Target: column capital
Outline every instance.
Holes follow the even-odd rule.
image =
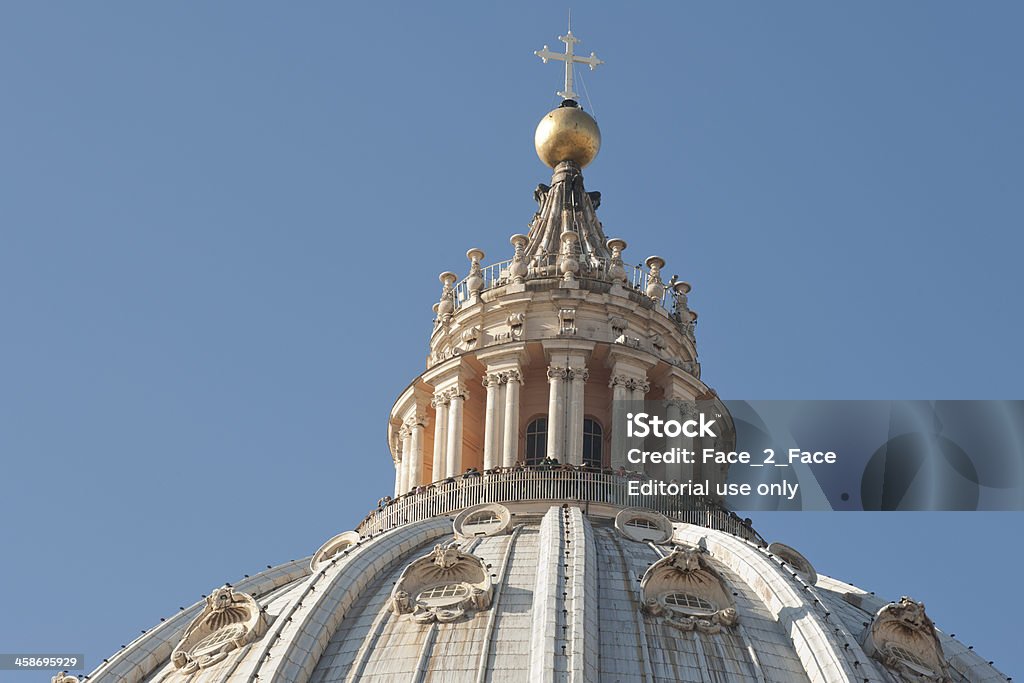
[[[678,408],[683,419],[688,419],[697,418],[698,412],[696,402],[691,399],[677,398],[666,400],[666,405],[670,407],[674,407]]]
[[[418,410],[414,413],[406,417],[403,423],[403,427],[411,428],[416,427],[425,427],[428,419],[428,416],[426,412]]]
[[[567,367],[567,379],[572,380],[579,380],[584,382],[589,379],[589,370],[585,367]]]
[[[502,383],[516,382],[523,385],[523,373],[518,369],[513,369],[502,372]]]
[[[469,396],[469,391],[461,381],[445,388],[435,391],[434,395],[431,401],[431,405],[435,407],[442,406],[448,406],[455,399],[467,399]]]
[[[547,378],[551,381],[564,380],[569,378],[569,368],[565,366],[549,365],[547,369]]]
[[[610,389],[619,386],[631,390],[641,389],[646,393],[650,388],[650,384],[646,379],[624,374],[616,374],[611,377],[609,384]]]
[[[486,373],[482,379],[482,384],[484,387],[497,386],[511,382],[516,382],[523,383],[523,378],[522,373],[517,369],[509,369],[507,370],[490,372]]]

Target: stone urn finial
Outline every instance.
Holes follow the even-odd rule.
[[[525,249],[528,243],[528,236],[521,234],[515,234],[510,239],[511,244],[515,247],[515,251],[512,262],[509,267],[509,274],[514,284],[519,284],[523,283],[528,271],[528,267],[525,256]]]
[[[607,246],[611,253],[611,256],[608,269],[608,275],[613,283],[625,286],[626,282],[626,271],[623,264],[622,255],[623,250],[627,247],[626,241],[619,238],[612,238],[607,241]]]
[[[677,276],[673,276],[672,280],[669,284],[670,289],[674,302],[674,313],[678,320],[682,321],[687,317],[688,307],[688,294],[691,290],[690,284],[684,281],[677,280]]]
[[[695,339],[695,328],[698,317],[698,312],[691,310],[687,310],[686,314],[683,318],[682,323],[682,328],[684,332],[691,340]]]
[[[435,309],[439,320],[446,323],[453,316],[455,306],[454,297],[454,284],[457,278],[456,274],[448,271],[439,274],[439,279],[443,285],[440,299]]]
[[[484,286],[484,278],[480,264],[480,260],[484,258],[485,255],[483,251],[477,248],[471,248],[466,254],[471,263],[469,273],[466,279],[466,286],[469,293],[473,298],[478,297]]]
[[[665,286],[661,279],[660,270],[665,266],[665,260],[658,256],[651,256],[646,259],[645,264],[649,269],[645,291],[647,296],[656,301],[660,300],[663,297],[666,290]]]
[[[563,279],[567,282],[571,282],[575,280],[575,276],[579,272],[580,264],[577,256],[576,245],[580,237],[575,231],[567,230],[562,232],[560,237],[562,246],[559,268],[563,275]]]

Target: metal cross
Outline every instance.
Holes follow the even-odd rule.
[[[577,95],[573,90],[573,63],[580,63],[589,65],[591,70],[604,63],[592,52],[589,57],[581,57],[574,54],[574,44],[581,42],[569,29],[565,36],[559,36],[559,40],[566,44],[566,49],[564,54],[551,52],[546,44],[541,51],[535,51],[535,55],[539,56],[545,64],[551,59],[565,62],[565,83],[564,90],[556,93],[564,99],[576,99]]]

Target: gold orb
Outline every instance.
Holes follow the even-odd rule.
[[[567,103],[549,112],[538,124],[535,135],[535,148],[540,159],[547,165],[553,168],[562,161],[571,161],[583,168],[597,156],[601,142],[601,135],[596,121],[574,103]]]

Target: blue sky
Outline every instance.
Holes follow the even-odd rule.
[[[386,413],[397,393],[422,370],[440,270],[466,271],[465,249],[483,247],[489,261],[510,257],[509,234],[522,232],[533,211],[532,189],[549,176],[531,149],[534,124],[558,101],[561,71],[531,54],[565,30],[566,7],[550,3],[311,3],[287,7],[263,3],[25,3],[0,6],[0,321],[0,542],[3,546],[0,651],[84,651],[91,666],[164,616],[228,580],[312,552],[329,536],[351,527],[393,483],[385,442]],[[605,140],[600,156],[586,171],[588,189],[604,193],[600,215],[609,235],[624,237],[633,262],[655,253],[691,284],[705,379],[729,398],[1021,398],[1020,317],[1024,94],[1020,87],[1022,7],[1011,3],[735,3],[573,3],[574,30],[607,64],[582,76]],[[803,514],[758,515],[754,523],[766,538],[796,546],[823,572],[894,598],[907,593],[925,601],[932,617],[1010,675],[1024,676],[1024,664],[1009,616],[1024,607],[1020,592],[997,596],[1001,563],[1019,574],[1021,514]],[[3,673],[2,680],[36,680],[39,676]]]

